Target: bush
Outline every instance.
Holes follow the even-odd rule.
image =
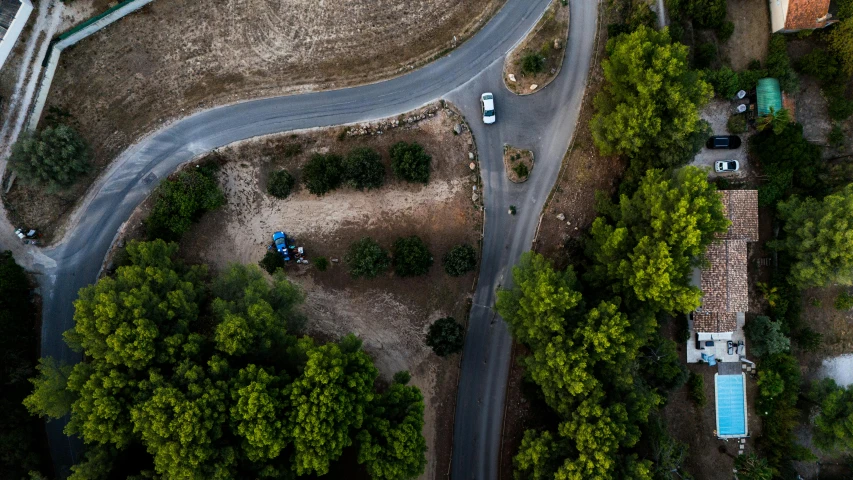
[[[305,164],[302,170],[302,177],[303,182],[310,192],[316,195],[321,196],[339,187],[342,181],[342,158],[334,154],[314,154],[310,160]]]
[[[824,91],[827,97],[828,105],[828,113],[831,119],[837,121],[843,121],[853,115],[853,101],[849,100],[843,96],[843,88],[837,85],[835,87],[827,88]]]
[[[786,38],[780,34],[773,34],[770,39],[768,55],[766,65],[768,75],[778,79],[782,90],[789,93],[796,93],[799,89],[799,80],[795,72],[790,63],[790,59],[787,52],[787,47]]]
[[[750,348],[753,355],[760,357],[786,352],[790,349],[790,339],[781,332],[781,323],[772,321],[768,316],[757,316],[748,321],[743,328],[747,339],[751,342]]]
[[[453,247],[443,258],[443,265],[447,274],[454,277],[460,276],[474,270],[477,261],[475,248],[468,244],[461,244]]]
[[[392,168],[396,176],[404,180],[411,182],[428,183],[430,175],[430,170],[431,156],[426,153],[420,144],[414,143],[399,142],[392,146],[390,150]]]
[[[524,54],[521,60],[521,72],[528,75],[532,75],[540,73],[544,70],[545,62],[545,58],[540,52],[529,52]]]
[[[687,384],[691,400],[699,407],[704,407],[706,400],[704,389],[704,380],[703,376],[699,375],[694,372],[690,372]]]
[[[735,27],[734,23],[730,21],[726,21],[717,30],[717,36],[720,42],[727,42],[731,37],[735,31]]]
[[[750,150],[757,158],[768,181],[759,187],[759,205],[764,206],[774,205],[791,193],[814,195],[824,194],[825,186],[820,179],[824,169],[820,147],[807,141],[803,136],[801,124],[787,124],[779,136],[768,130],[753,136],[749,143]]]
[[[295,178],[286,170],[280,170],[271,174],[268,183],[268,188],[267,190],[269,194],[277,198],[283,199],[289,196],[295,184]]]
[[[197,221],[203,213],[216,209],[225,204],[225,197],[214,179],[196,170],[190,170],[178,173],[175,179],[163,181],[154,192],[155,203],[149,216],[145,221],[146,227],[149,237],[170,240],[176,240],[188,230],[193,222]]]
[[[291,158],[302,153],[303,149],[301,144],[297,143],[293,143],[287,144],[282,148],[282,151],[284,158]]]
[[[798,347],[803,350],[809,352],[814,352],[818,350],[822,342],[822,335],[809,327],[806,327],[798,330],[794,339]]]
[[[733,98],[741,88],[739,75],[728,67],[725,66],[717,70],[706,71],[706,77],[709,83],[713,86],[715,94],[719,97],[724,98]]]
[[[846,311],[853,309],[853,295],[851,295],[847,292],[841,292],[836,299],[834,303],[834,306],[837,310]]]
[[[396,384],[404,385],[408,384],[411,379],[411,375],[409,371],[403,370],[397,372],[394,374],[392,382]]]
[[[426,274],[433,263],[433,258],[426,245],[420,237],[416,236],[398,238],[393,245],[393,256],[395,272],[399,277],[416,276]]]
[[[317,271],[323,272],[327,270],[329,265],[328,258],[320,256],[313,259],[312,262],[314,266],[319,270]]]
[[[828,142],[831,148],[839,150],[843,149],[845,145],[845,136],[843,130],[839,124],[834,124],[831,130],[828,135]]]
[[[355,278],[361,277],[368,278],[374,278],[387,269],[390,263],[388,253],[375,241],[368,236],[351,244],[348,252],[344,258],[350,269],[350,274]]]
[[[694,66],[698,69],[704,69],[709,67],[717,57],[717,47],[712,43],[702,43],[697,46],[694,53]]]
[[[384,184],[385,168],[381,161],[380,154],[371,148],[361,147],[351,150],[343,162],[343,175],[347,182],[350,186],[359,190],[378,188]]]
[[[265,255],[262,260],[259,261],[259,266],[264,270],[270,274],[274,274],[276,270],[280,269],[285,267],[285,262],[282,254],[275,250],[269,250]]]
[[[514,167],[513,168],[514,173],[521,179],[525,178],[529,175],[529,171],[528,167],[524,164],[523,163],[519,163]]]
[[[734,134],[739,134],[747,131],[747,124],[745,116],[741,114],[735,114],[730,116],[727,122],[727,132]]]
[[[61,124],[54,127],[48,127],[37,133],[25,133],[14,143],[9,161],[9,166],[21,180],[27,183],[46,186],[50,193],[70,186],[78,177],[89,170],[91,154],[89,146],[79,133],[68,125]]]
[[[432,324],[429,328],[426,344],[431,347],[438,356],[443,357],[456,353],[462,350],[464,343],[464,328],[451,317],[446,317],[438,320]]]

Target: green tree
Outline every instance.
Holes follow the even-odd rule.
[[[424,183],[428,183],[430,175],[431,156],[427,154],[422,146],[417,143],[398,142],[391,147],[390,152],[392,169],[397,177],[409,182]]]
[[[436,320],[429,328],[426,344],[431,347],[438,356],[443,357],[462,351],[464,343],[464,327],[451,317],[447,317]]]
[[[387,391],[381,395],[371,404],[364,423],[364,428],[358,435],[359,448],[358,462],[366,465],[370,478],[391,480],[416,478],[424,472],[426,464],[426,442],[422,434],[424,404],[422,395],[418,388],[394,382]]]
[[[514,479],[519,480],[523,479],[536,480],[542,480],[553,479],[559,464],[559,442],[550,431],[526,430],[518,451],[513,458],[513,464],[515,471]]]
[[[287,377],[281,378],[252,363],[239,371],[231,387],[231,399],[233,403],[230,409],[230,421],[234,432],[242,439],[243,448],[250,461],[276,458],[289,442],[288,436],[293,427],[287,423],[287,418],[278,413],[288,409],[286,394]]]
[[[314,154],[311,158],[302,168],[302,179],[309,192],[317,196],[321,196],[339,187],[343,179],[343,170],[342,159],[339,155],[333,154]]]
[[[759,187],[759,206],[771,206],[793,193],[805,194],[822,193],[823,187],[820,177],[823,167],[820,147],[806,140],[803,136],[802,124],[791,123],[786,125],[784,130],[779,136],[768,130],[753,136],[750,140],[750,150],[760,162],[763,172],[769,179]]]
[[[759,457],[754,453],[738,456],[735,460],[735,467],[737,470],[737,478],[740,480],[771,480],[773,477],[773,471],[770,467],[765,459]]]
[[[834,380],[827,378],[815,383],[812,387],[810,394],[811,400],[819,405],[819,413],[814,422],[815,443],[818,447],[828,452],[839,451],[850,451],[853,447],[853,388],[838,386]]]
[[[390,264],[390,260],[387,252],[374,240],[368,237],[364,237],[350,245],[348,252],[345,256],[345,260],[349,267],[351,275],[356,278],[361,277],[370,278],[374,278],[387,269]]]
[[[853,218],[853,185],[848,185],[839,192],[826,196],[821,202],[810,197],[805,199],[795,196],[778,206],[779,215],[784,221],[785,238],[778,243],[793,259],[789,281],[802,288],[813,286],[822,286],[832,283],[844,285],[853,285]]]
[[[838,58],[842,60],[842,68],[847,75],[853,75],[853,15],[849,15],[838,24],[834,26],[828,37],[829,47]]]
[[[271,174],[268,183],[267,190],[269,194],[277,198],[285,199],[289,196],[295,184],[295,178],[286,170],[282,169]]]
[[[796,93],[799,89],[799,80],[791,64],[787,51],[787,41],[785,36],[781,33],[771,34],[768,50],[768,54],[766,63],[767,75],[778,79],[782,90],[789,93]]]
[[[366,408],[373,399],[373,385],[378,373],[371,360],[361,349],[361,342],[351,335],[342,340],[341,344],[329,344],[321,346],[305,345],[307,360],[302,374],[291,384],[289,398],[292,408],[289,421],[293,426],[292,439],[295,450],[293,459],[294,469],[298,475],[313,473],[322,475],[328,472],[330,462],[338,458],[346,447],[352,444],[349,430],[361,428],[364,421]],[[299,341],[304,344],[311,341],[306,339]]]
[[[657,152],[681,149],[689,137],[700,128],[699,108],[710,100],[714,91],[698,72],[691,71],[688,66],[688,50],[686,46],[671,42],[667,30],[657,31],[641,25],[635,32],[609,40],[607,46],[608,57],[602,64],[606,81],[605,87],[595,98],[596,113],[591,122],[594,141],[603,155],[622,154],[633,156],[645,149]]]
[[[750,349],[752,354],[758,357],[762,357],[788,351],[790,348],[790,339],[781,332],[781,323],[772,321],[768,316],[757,316],[749,320],[744,327],[744,332],[748,340],[750,340]]]
[[[392,247],[394,268],[395,274],[400,277],[417,276],[426,274],[433,263],[433,258],[426,245],[420,237],[415,236],[397,238]]]
[[[771,106],[768,114],[759,118],[757,124],[757,129],[760,132],[770,129],[774,134],[779,135],[785,131],[788,124],[791,123],[791,119],[789,111],[784,108],[780,109],[777,113],[775,110]]]
[[[690,372],[687,383],[689,392],[691,398],[700,408],[704,406],[706,402],[705,392],[704,391],[704,378],[700,375],[694,372]]]
[[[533,51],[529,51],[522,56],[520,66],[522,73],[529,75],[534,75],[540,73],[544,70],[545,62],[546,58],[538,52]]]
[[[40,375],[30,380],[34,386],[33,392],[24,399],[23,403],[31,413],[39,416],[55,419],[61,418],[70,412],[72,404],[75,398],[73,393],[67,389],[68,379],[71,373],[72,367],[67,365],[61,364],[52,357],[39,358],[39,364],[36,368]]]
[[[82,174],[90,169],[91,150],[88,144],[77,131],[68,125],[61,124],[45,128],[37,133],[25,133],[14,143],[9,161],[10,167],[22,180],[30,183],[47,186],[50,193],[69,186]]]
[[[476,251],[470,244],[461,244],[453,247],[443,258],[442,262],[446,273],[451,276],[456,277],[463,275],[475,269],[477,261]]]
[[[704,171],[694,167],[683,167],[670,176],[658,170],[650,170],[641,181],[638,190],[630,197],[622,195],[618,205],[603,204],[601,208],[608,216],[598,216],[593,223],[588,250],[595,263],[588,273],[588,279],[604,284],[608,283],[615,292],[627,295],[662,311],[688,313],[700,305],[701,291],[689,283],[689,276],[697,258],[702,254],[718,233],[726,232],[729,222],[723,214],[721,201],[714,185],[708,182]]]
[[[174,179],[168,179],[160,184],[154,194],[155,201],[149,216],[145,221],[149,236],[153,238],[160,238],[168,240],[175,240],[188,231],[192,223],[198,220],[203,213],[219,208],[225,203],[225,196],[213,178],[195,170],[190,170],[179,173]]]
[[[268,251],[262,259],[258,263],[261,268],[270,274],[274,274],[276,271],[285,267],[285,261],[283,255],[275,249]]]
[[[658,334],[653,337],[648,345],[641,350],[639,360],[640,371],[651,386],[666,391],[677,389],[684,385],[688,378],[689,372],[680,359],[677,345],[674,341],[664,338]]]
[[[367,147],[359,147],[350,151],[342,162],[343,176],[349,185],[359,190],[380,188],[383,185],[385,176],[385,168],[381,160],[379,153],[372,149]]]
[[[712,86],[716,95],[724,99],[733,98],[740,89],[740,81],[738,73],[733,71],[728,66],[724,66],[719,69],[706,72],[706,77],[708,81]]]

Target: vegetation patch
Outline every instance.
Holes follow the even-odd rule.
[[[534,155],[532,151],[517,148],[509,145],[505,145],[503,157],[506,174],[510,181],[517,183],[521,183],[526,182],[532,172],[534,165]]]
[[[531,32],[506,59],[504,69],[504,82],[509,90],[520,95],[535,93],[553,81],[560,72],[565,55],[564,51],[568,36],[570,8],[559,0],[554,0],[547,11]]]

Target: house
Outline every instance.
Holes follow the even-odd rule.
[[[29,17],[33,10],[32,4],[30,0],[0,0],[0,68],[1,70],[11,52]]]
[[[747,243],[758,241],[758,190],[727,190],[720,192],[724,212],[731,224],[728,230],[707,247],[705,254],[706,266],[694,270],[693,281],[703,292],[702,305],[689,315],[691,338],[688,342],[687,359],[689,363],[708,362],[739,362],[745,354],[745,346],[737,347],[743,344],[743,327],[749,303],[747,268]],[[729,340],[733,345],[733,351],[729,351]]]
[[[835,6],[833,0],[769,0],[771,19],[771,31],[786,33],[812,29],[823,28],[837,21],[834,17]]]

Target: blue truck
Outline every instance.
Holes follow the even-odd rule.
[[[287,235],[283,232],[280,231],[273,234],[273,243],[277,251],[283,256],[285,261],[290,261],[290,254],[289,249],[287,243]]]

